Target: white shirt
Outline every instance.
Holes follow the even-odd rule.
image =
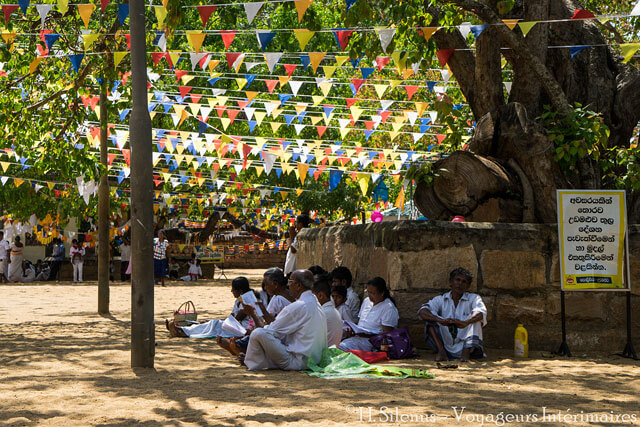
[[[349,309],[346,305],[347,304],[343,304],[337,308],[338,311],[341,316],[342,320],[351,322],[357,324],[357,321],[353,317],[350,310]]]
[[[201,276],[202,274],[200,266],[198,266],[196,262],[191,263],[190,261],[189,263],[189,269],[188,273],[191,275],[192,274]]]
[[[357,324],[359,318],[360,306],[360,299],[356,292],[355,292],[350,285],[347,289],[347,298],[344,304],[350,312],[351,316]]]
[[[451,296],[451,292],[448,292],[443,295],[437,296],[432,299],[423,305],[419,310],[425,309],[429,310],[432,314],[440,317],[444,319],[449,318],[454,318],[460,320],[466,320],[478,313],[483,313],[482,326],[487,324],[486,318],[487,312],[486,307],[480,296],[473,293],[465,292],[462,296],[456,307]]]
[[[79,255],[84,258],[85,252],[85,251],[84,247],[79,246],[74,248],[75,247],[71,246],[69,251],[70,257],[72,262],[76,262],[80,263],[84,261],[81,259],[74,261],[74,257],[75,255]]]
[[[340,343],[342,339],[343,330],[343,326],[342,319],[339,312],[337,311],[333,302],[329,301],[322,305],[322,309],[324,313],[326,318],[327,328],[327,345],[330,346],[334,345],[337,347]]]
[[[316,298],[310,290],[302,293],[298,300],[285,307],[273,322],[264,327],[275,332],[282,341],[286,342],[287,351],[294,354],[310,358],[316,363],[320,361],[323,351],[327,346],[327,325],[325,315]]]
[[[363,301],[359,316],[360,319],[358,325],[362,328],[375,333],[381,333],[383,326],[394,328],[396,328],[399,320],[399,314],[397,309],[391,300],[388,298],[374,306],[368,297]]]
[[[131,253],[131,249],[130,245],[121,244],[120,247],[121,261],[124,262],[128,262],[130,261]]]
[[[8,242],[5,240],[0,240],[0,260],[7,258],[8,252],[10,250],[10,246]]]
[[[296,270],[297,262],[297,253],[292,252],[292,248],[297,250],[297,240],[296,242],[297,237],[295,237],[288,250],[286,257],[284,270],[284,274],[286,275]]]
[[[267,311],[273,316],[275,317],[287,306],[291,304],[289,300],[284,297],[280,295],[276,295],[272,297],[272,298],[267,307]]]

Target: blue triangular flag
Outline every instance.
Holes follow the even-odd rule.
[[[352,59],[350,59],[350,61],[354,69],[358,66],[362,59],[363,59],[364,55],[363,54],[360,58]]]
[[[293,120],[296,116],[297,115],[288,114],[284,114],[284,117],[287,125],[291,125],[291,124]]]
[[[301,62],[303,66],[303,69],[306,69],[310,64],[310,56],[308,55],[301,55],[300,58]]]
[[[375,130],[373,129],[369,130],[365,130],[364,132],[366,140],[368,141],[368,140]]]
[[[436,81],[427,81],[428,90],[431,92],[433,92],[435,87],[436,86],[438,82]]]
[[[355,5],[356,0],[346,0],[346,10],[348,11],[353,5],[354,3]]]
[[[306,111],[302,111],[298,116],[298,122],[301,124],[307,112]]]
[[[323,106],[325,117],[328,118],[329,116],[335,108],[336,107],[327,106]]]
[[[292,94],[280,94],[278,95],[281,102],[280,108],[281,107],[282,107],[286,101],[288,101],[292,96]]]
[[[247,81],[247,82],[246,88],[250,88],[249,87],[255,79],[257,76],[258,75],[253,75],[247,74],[246,73],[245,78]]]
[[[329,191],[331,191],[335,189],[338,185],[339,184],[343,174],[343,171],[339,170],[330,170],[329,181]]]
[[[75,71],[78,72],[79,70],[80,65],[84,57],[84,53],[77,53],[79,54],[70,55],[68,56],[70,60]]]
[[[292,141],[290,141],[284,140],[286,141],[282,141],[283,149],[284,152],[291,143],[292,145]]]
[[[27,12],[27,7],[29,6],[30,2],[29,0],[18,0],[18,3],[25,16]]]
[[[171,108],[173,105],[173,103],[162,103],[163,108],[165,113],[168,113]]]
[[[257,121],[255,120],[249,120],[248,123],[251,134],[254,130],[257,125]]]
[[[130,109],[126,108],[128,109],[125,109],[119,113],[119,118],[121,122],[123,122],[130,111]]]
[[[375,70],[375,68],[371,67],[362,68],[362,66],[360,69],[362,76],[363,79],[367,79]]]
[[[200,136],[205,133],[208,127],[208,125],[204,122],[200,120],[199,121],[199,136]]]
[[[213,86],[219,79],[220,81],[220,78],[218,77],[214,78],[212,78],[208,79],[209,84]]]
[[[156,106],[158,104],[156,103],[149,103],[148,108],[148,112],[152,112]]]
[[[126,4],[118,4],[118,16],[120,25],[123,25],[125,21],[129,14],[129,5],[128,3]]]
[[[470,28],[470,29],[471,32],[477,41],[478,38],[482,33],[488,26],[486,25],[471,25]]]
[[[280,177],[282,173],[282,169],[280,168],[275,168],[275,171],[278,178],[280,178]],[[275,194],[275,189],[274,192]]]
[[[48,49],[50,50],[52,46],[61,36],[62,35],[53,33],[51,34],[45,34],[45,43]]]
[[[256,35],[262,51],[266,51],[265,50],[267,46],[275,36],[276,34],[275,32],[271,32],[262,30],[256,30]]]
[[[571,46],[570,48],[570,52],[571,58],[572,58],[579,53],[579,52],[588,47],[589,46]]]

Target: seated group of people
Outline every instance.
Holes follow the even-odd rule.
[[[316,364],[327,346],[335,346],[344,351],[355,350],[376,351],[370,341],[371,337],[394,330],[398,325],[399,314],[384,278],[376,277],[366,283],[366,297],[361,304],[358,296],[351,286],[352,276],[347,267],[339,267],[329,273],[317,266],[304,270],[295,270],[287,279],[280,268],[271,268],[264,273],[262,291],[253,291],[245,277],[234,278],[231,289],[236,301],[230,315],[248,331],[242,337],[223,329],[224,320],[213,320],[188,326],[179,326],[167,321],[167,326],[172,336],[199,338],[216,338],[219,345],[235,356],[250,370],[276,369],[291,370],[304,370],[310,357]],[[418,311],[419,318],[426,321],[425,334],[427,342],[437,353],[436,360],[484,358],[482,346],[482,327],[486,322],[486,309],[480,297],[467,291],[472,281],[471,273],[459,267],[450,273],[450,291],[427,302]],[[246,303],[247,293],[252,293],[253,304]]]

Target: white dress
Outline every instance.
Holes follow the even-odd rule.
[[[284,274],[286,275],[296,270],[297,266],[297,253],[292,252],[292,248],[297,250],[297,236],[290,245],[286,257],[284,270]]]
[[[359,316],[358,326],[375,334],[382,333],[384,327],[396,328],[399,320],[399,313],[392,301],[388,298],[374,306],[368,297],[363,301]],[[367,337],[356,336],[343,340],[339,347],[342,351],[351,350],[374,351],[374,349]]]
[[[327,345],[330,346],[334,345],[337,346],[339,345],[342,339],[343,329],[343,323],[340,314],[336,309],[334,304],[331,300],[322,305],[322,309],[325,315],[327,324]]]
[[[462,329],[446,326],[433,322],[427,322],[427,325],[432,325],[436,326],[443,344],[450,358],[459,359],[464,348],[478,348],[482,351],[483,343],[482,327],[487,323],[486,317],[487,313],[486,307],[480,296],[473,293],[465,292],[462,296],[456,307],[451,296],[451,291],[445,294],[434,298],[422,306],[419,310],[426,309],[434,315],[444,319],[449,318],[454,318],[460,320],[466,320],[478,313],[482,313],[482,320],[469,325]],[[432,347],[436,344],[429,343],[430,340],[427,334],[427,341]]]

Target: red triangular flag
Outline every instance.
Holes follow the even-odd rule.
[[[284,64],[284,66],[288,76],[291,77],[294,71],[297,67],[297,65],[295,64]]]
[[[357,92],[365,81],[365,79],[352,79],[352,82],[354,86],[356,92]]]
[[[107,6],[110,0],[102,0],[100,1],[101,5],[101,11],[104,13]]]
[[[115,159],[117,155],[114,153],[109,153],[107,154],[108,158],[108,165],[111,165]]]
[[[125,34],[126,42],[127,40],[128,49],[131,50],[131,35],[129,34]]]
[[[387,118],[391,115],[392,112],[390,111],[382,111],[380,114],[380,115],[382,118],[382,123],[386,123]]]
[[[235,30],[222,30],[221,32],[221,36],[226,49],[228,49],[231,44],[235,38],[236,32]]]
[[[151,52],[151,55],[154,65],[158,65],[159,61],[163,58],[165,57],[166,53],[164,52]]]
[[[5,22],[6,23],[10,22],[9,21],[10,16],[13,11],[18,8],[18,5],[3,5],[2,8],[4,14]]]
[[[216,105],[215,108],[217,112],[219,118],[221,118],[227,107],[225,106]],[[215,147],[217,151],[219,148],[220,143],[218,142],[215,143],[219,145]]]
[[[390,62],[391,58],[392,57],[376,57],[375,61],[378,69],[380,71]]]
[[[335,34],[339,44],[340,48],[344,51],[347,46],[349,41],[349,37],[353,34],[354,30],[338,30],[334,31],[334,35]]]
[[[453,49],[439,49],[441,50],[437,50],[436,54],[442,68],[443,67],[447,64],[447,63],[455,50]]]
[[[230,122],[231,125],[240,111],[241,110],[229,109],[228,108],[227,113],[228,117],[231,119]]]
[[[439,134],[436,136],[438,143],[438,144],[442,143],[446,137],[446,135]]]
[[[278,83],[280,81],[276,80],[266,80],[265,82],[269,92],[271,94]]]
[[[317,131],[318,133],[318,137],[321,138],[323,134],[324,134],[327,129],[327,126],[316,126]]]
[[[200,60],[198,63],[199,66],[204,69],[205,63],[207,60],[209,56],[209,53],[206,53]]]
[[[198,6],[197,8],[201,18],[203,24],[203,28],[205,27],[209,19],[211,14],[217,9],[217,6]]]
[[[352,98],[346,98],[346,104],[347,108],[350,108],[357,100],[358,99]]]
[[[233,65],[235,62],[243,53],[232,53],[228,52],[225,54],[226,56],[227,63],[229,68],[233,68]]]
[[[199,103],[200,100],[202,96],[202,94],[190,94],[191,101],[194,103]]]
[[[404,87],[406,91],[408,96],[408,100],[411,100],[418,88],[419,87],[414,85],[408,86],[410,85],[405,85]]]
[[[193,87],[185,86],[179,86],[179,90],[182,98],[185,98],[186,96],[192,88]]]
[[[187,70],[174,70],[174,72],[176,76],[178,83],[182,76],[189,73],[188,72]]]
[[[121,150],[124,158],[127,165],[128,166],[130,166],[130,150],[128,149],[123,149]]]
[[[243,144],[243,149],[242,147],[243,152],[243,156],[245,160],[246,160],[248,156],[252,150],[252,147],[247,144]]]
[[[374,121],[365,121],[365,126],[368,132],[369,131],[373,128],[373,127],[375,123]]]
[[[591,12],[587,10],[583,9],[577,9],[571,18],[572,20],[579,19],[588,19],[595,18],[595,15]]]
[[[249,101],[247,100],[238,100],[237,103],[240,108],[240,110],[244,110],[244,109],[249,103]]]

